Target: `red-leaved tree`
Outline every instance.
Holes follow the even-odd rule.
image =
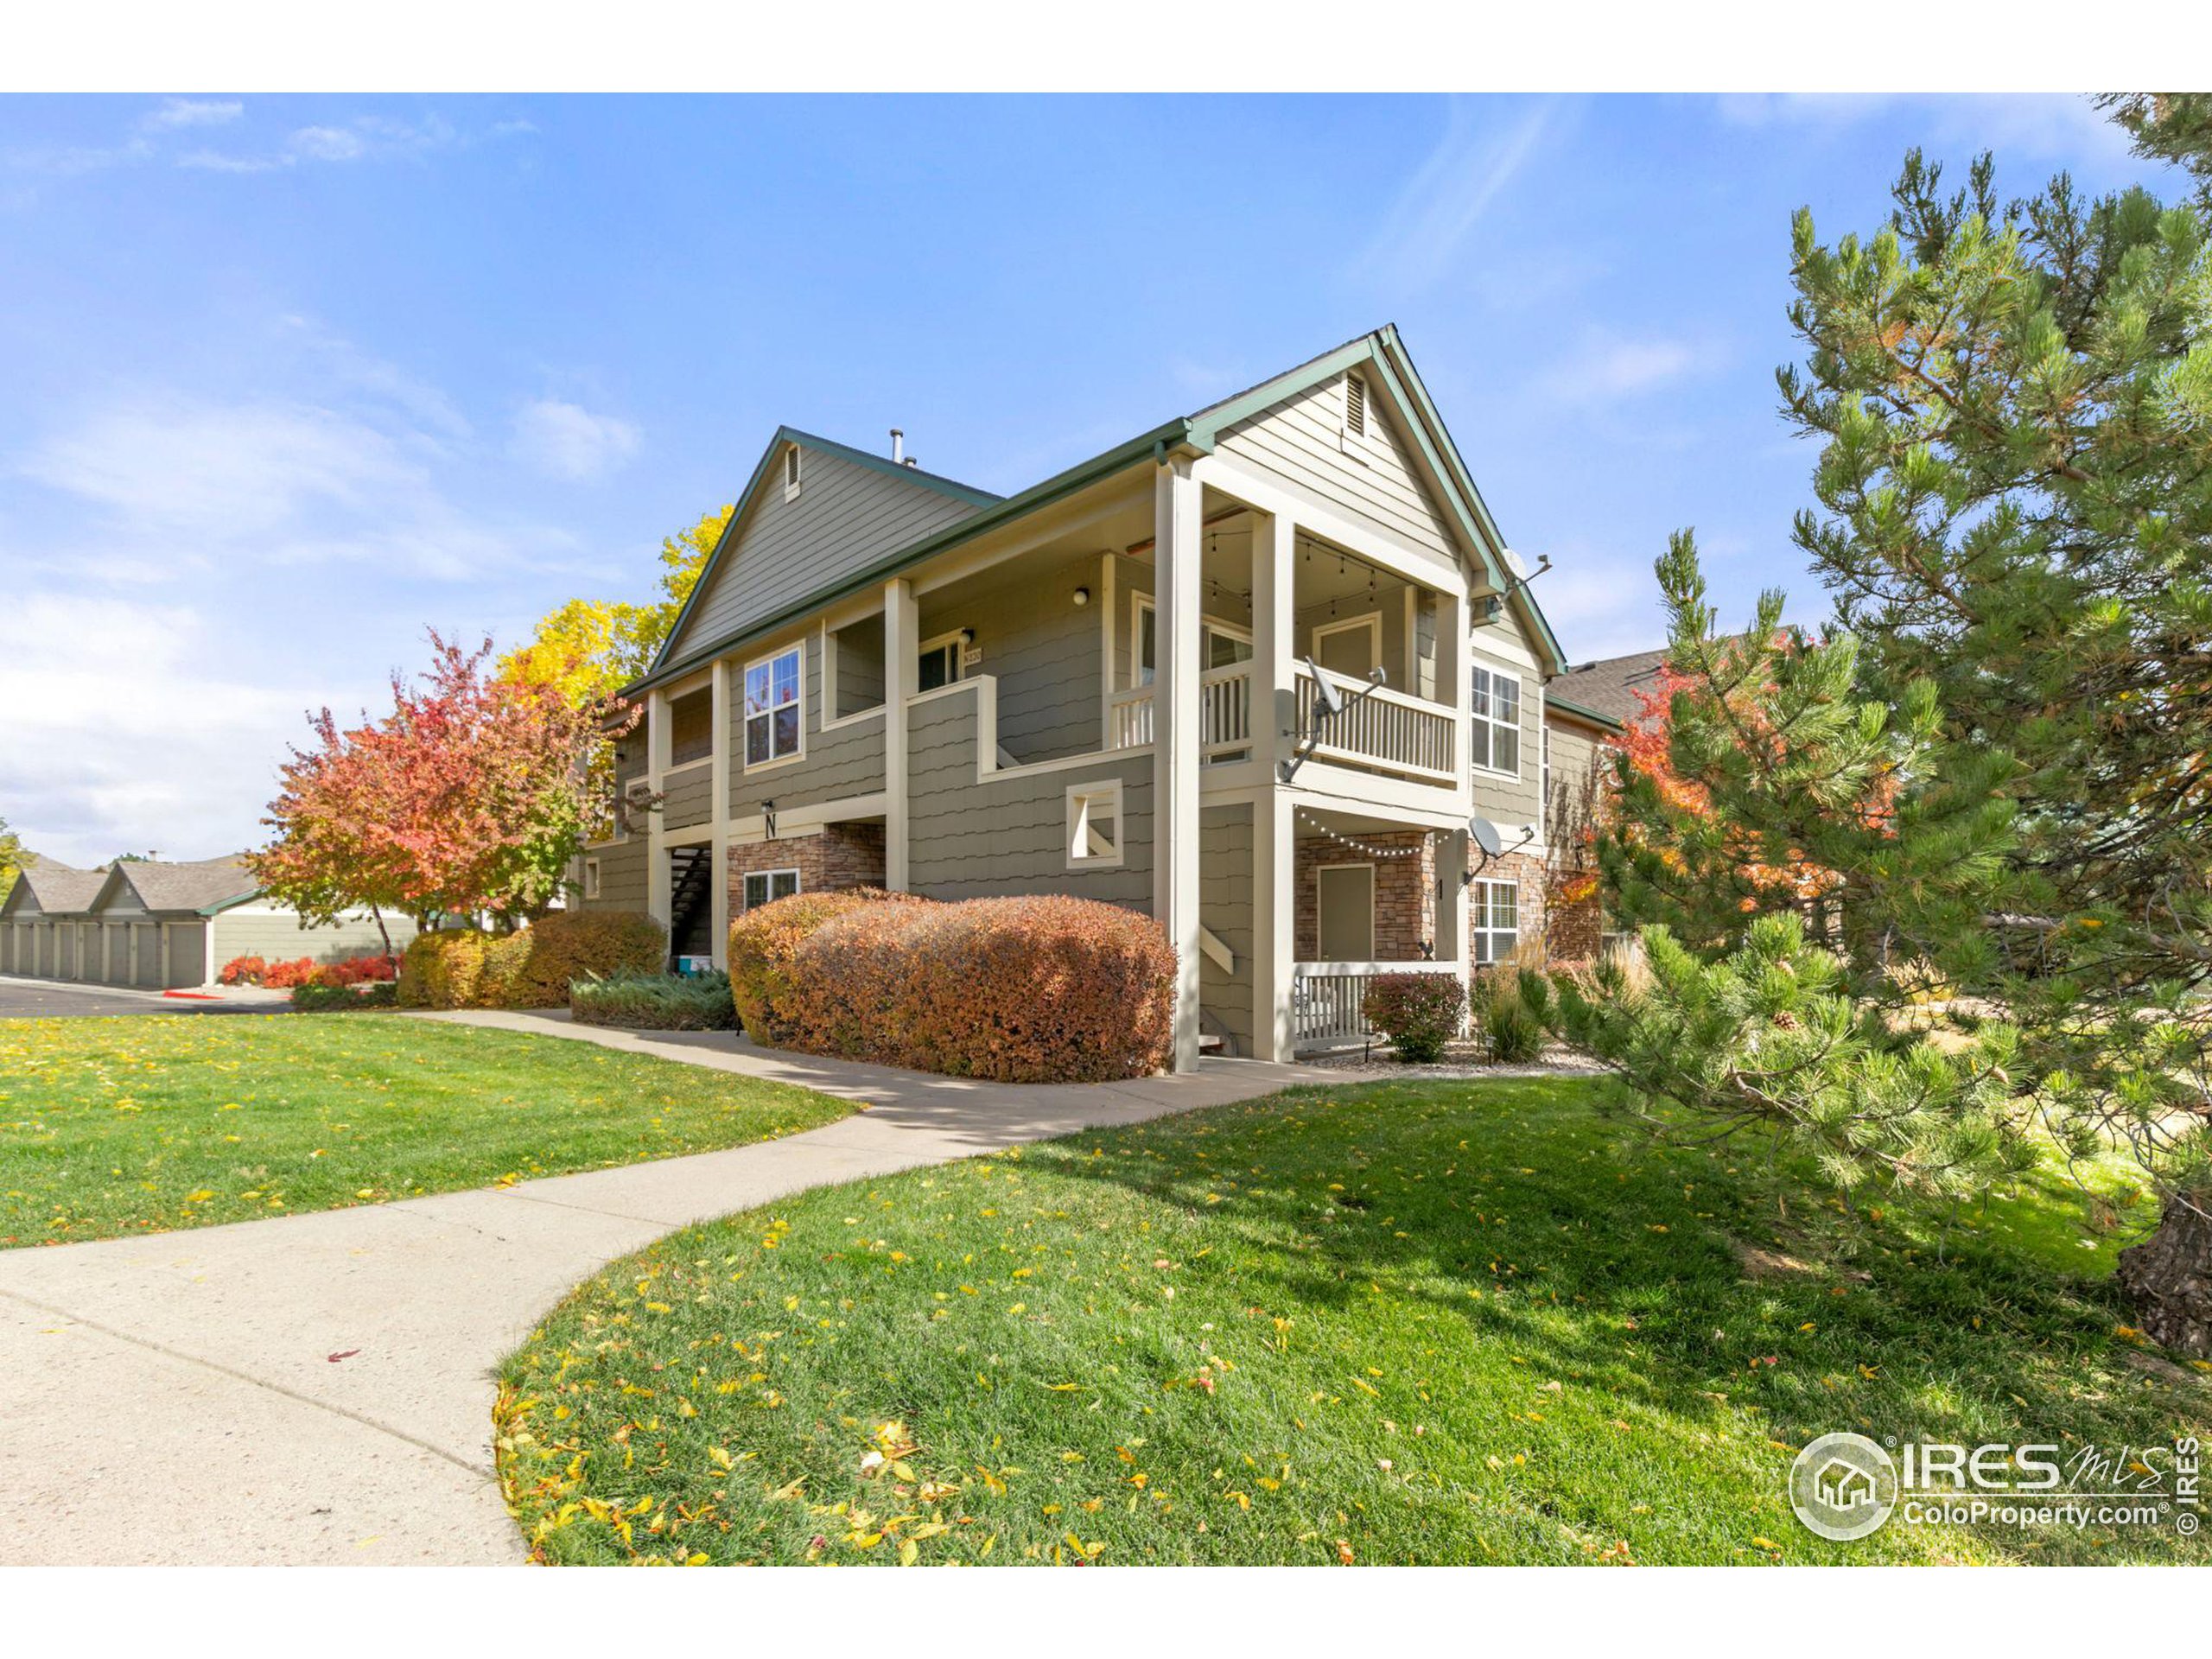
[[[342,731],[327,708],[310,718],[314,742],[295,749],[281,772],[283,788],[266,820],[276,837],[250,861],[265,890],[315,923],[349,911],[401,912],[427,927],[439,916],[489,913],[508,925],[541,914],[560,893],[569,866],[597,810],[588,762],[594,747],[636,721],[636,710],[572,706],[554,687],[486,674],[491,641],[468,652],[431,631],[432,665],[416,684],[394,673],[392,713]]]

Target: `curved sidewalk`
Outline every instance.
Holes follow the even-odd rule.
[[[819,1185],[876,1176],[1074,1132],[1265,1095],[1315,1075],[1300,1067],[1210,1059],[1193,1075],[1094,1085],[1000,1085],[763,1052],[726,1034],[624,1033],[574,1027],[562,1015],[460,1014],[422,1016],[560,1036],[809,1087],[862,1103],[861,1113],[805,1134],[725,1151],[471,1192],[149,1236],[0,1253],[0,1563],[494,1564],[521,1560],[519,1540],[496,1491],[489,1440],[493,1367],[577,1281],[675,1228]]]

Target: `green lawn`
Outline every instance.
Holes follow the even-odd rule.
[[[1948,1219],[1885,1200],[1859,1216],[1769,1170],[1764,1148],[1662,1146],[1591,1112],[1587,1082],[1531,1081],[1311,1090],[800,1197],[678,1233],[583,1284],[504,1365],[496,1433],[508,1497],[538,1559],[555,1561],[1684,1562],[2210,1560],[2202,1542],[2119,1531],[1936,1531],[1895,1522],[1859,1544],[1824,1543],[1790,1515],[1783,1482],[1795,1449],[1833,1428],[1910,1438],[2145,1444],[2208,1429],[2207,1389],[2151,1382],[2128,1366],[2107,1275],[2113,1241],[2082,1249],[2078,1201],[2053,1183]]]
[[[107,1237],[375,1202],[723,1148],[813,1128],[846,1114],[846,1103],[806,1090],[563,1039],[358,1012],[327,1015],[167,1017],[0,1021],[0,1248]]]

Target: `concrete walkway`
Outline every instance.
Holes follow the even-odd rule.
[[[606,1033],[531,1014],[432,1016],[565,1037],[807,1086],[865,1103],[866,1111],[801,1135],[727,1151],[445,1196],[136,1238],[0,1253],[0,1565],[82,1563],[483,1564],[520,1561],[522,1548],[495,1488],[489,1436],[493,1367],[575,1282],[677,1227],[828,1183],[881,1175],[1068,1133],[1257,1096],[1313,1077],[1301,1067],[1210,1060],[1195,1075],[1101,1085],[1004,1086],[764,1052],[730,1035]]]

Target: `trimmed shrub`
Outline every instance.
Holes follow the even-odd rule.
[[[346,988],[370,983],[394,982],[397,977],[398,958],[373,953],[315,966],[305,983],[319,987]]]
[[[602,977],[587,976],[571,983],[570,1008],[578,1024],[657,1030],[734,1030],[738,1025],[728,976],[711,971],[687,976],[664,974],[618,974]]]
[[[289,1004],[294,1012],[310,1013],[392,1007],[396,1003],[397,983],[386,978],[351,984],[332,984],[312,980],[292,989]]]
[[[1097,1081],[1147,1075],[1162,1069],[1172,1052],[1174,959],[1162,930],[1149,918],[1117,906],[1058,895],[950,902],[857,900],[732,935],[733,984],[749,1033],[777,1046],[944,1073],[1014,1082]],[[760,1027],[774,1036],[760,1038],[747,998],[759,997]],[[797,898],[758,912],[762,918]]]
[[[728,954],[728,975],[734,1010],[749,1038],[767,1047],[799,1047],[781,1014],[782,1004],[790,988],[790,968],[800,946],[818,927],[874,903],[889,905],[923,902],[873,889],[853,892],[795,894],[746,912],[731,926]]]
[[[420,934],[408,947],[401,969],[399,1002],[406,1007],[524,1008],[568,1006],[571,982],[589,976],[658,972],[665,959],[666,935],[660,925],[646,916],[613,912],[556,912],[511,934],[492,935],[470,930]]]
[[[218,982],[222,985],[259,984],[268,965],[264,958],[258,956],[242,956],[227,962],[218,972]]]
[[[1362,1014],[1366,1025],[1387,1039],[1399,1060],[1409,1063],[1429,1063],[1440,1058],[1447,1044],[1459,1035],[1467,1008],[1467,992],[1455,974],[1382,974],[1371,981],[1363,1000]]]
[[[461,1008],[485,1006],[478,1000],[489,936],[472,929],[418,933],[403,954],[397,1001],[404,1007]]]
[[[1475,1022],[1487,1058],[1502,1064],[1525,1064],[1540,1058],[1547,1043],[1553,995],[1548,979],[1540,971],[1508,965],[1484,969],[1477,977],[1473,1001]]]

